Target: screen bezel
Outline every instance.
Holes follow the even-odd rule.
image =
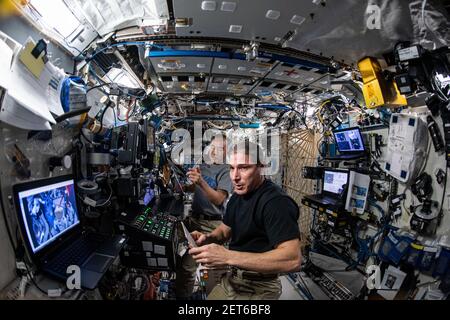
[[[325,172],[327,171],[332,172],[347,173],[347,180],[345,189],[342,195],[342,197],[345,197],[347,193],[349,180],[349,174],[350,174],[349,170],[344,170],[334,169],[326,168],[328,169],[324,169],[322,179],[322,193],[325,195],[334,197],[339,198],[341,198],[340,195],[335,193],[324,190],[325,180]]]
[[[21,205],[19,195],[20,192],[26,191],[62,182],[73,180],[75,193],[77,189],[76,182],[73,175],[64,175],[61,176],[37,180],[27,182],[13,185],[13,192],[18,224],[20,228],[22,239],[30,256],[35,262],[39,262],[39,258],[51,252],[67,239],[72,237],[75,234],[80,233],[82,229],[80,213],[78,209],[77,199],[75,199],[75,205],[78,215],[79,223],[68,230],[59,235],[43,248],[33,253],[33,249],[29,241],[28,235],[24,219],[21,209]]]
[[[332,131],[335,142],[336,147],[339,152],[339,153],[346,154],[351,154],[362,153],[366,152],[366,148],[364,139],[361,132],[360,127],[350,127],[352,128],[347,128],[343,129],[335,130]],[[359,135],[361,138],[362,146],[362,150],[340,150],[336,137],[336,133],[340,133],[342,132],[355,130],[356,129],[357,130]]]

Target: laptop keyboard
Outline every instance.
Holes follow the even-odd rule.
[[[97,239],[94,240],[91,235],[88,236],[80,237],[54,257],[47,265],[47,269],[48,268],[57,273],[63,275],[67,275],[67,267],[71,265],[76,265],[81,267],[88,257],[92,253],[98,248],[102,241],[96,241]]]

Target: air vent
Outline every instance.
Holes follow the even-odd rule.
[[[195,76],[194,78],[194,82],[205,82],[205,78],[203,77]]]
[[[239,84],[240,80],[241,79],[235,78],[230,78],[228,82],[228,84],[232,84],[234,85]]]
[[[260,85],[260,87],[268,87],[272,85],[272,82],[267,81],[263,81]]]
[[[224,79],[223,77],[214,77],[212,81],[212,83],[223,83]]]
[[[289,68],[293,68],[295,65],[288,63],[282,63],[282,66],[289,67]]]
[[[178,76],[178,81],[181,82],[189,82],[189,76]]]
[[[298,86],[291,86],[286,90],[293,91],[294,91],[298,89]]]
[[[322,93],[322,91],[321,90],[317,90],[313,92],[312,93],[317,95]]]
[[[315,72],[316,73],[321,74],[325,74],[328,72],[321,70],[317,70],[313,72]]]
[[[301,92],[306,93],[313,91],[313,89],[309,88],[305,88],[301,90]]]
[[[172,76],[161,76],[161,81],[164,82],[171,82],[173,81]]]
[[[298,68],[305,71],[309,71],[313,69],[312,68],[304,66],[299,66]]]
[[[275,85],[274,88],[277,89],[281,89],[285,87],[287,85],[279,83]]]

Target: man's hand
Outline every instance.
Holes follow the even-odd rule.
[[[200,169],[197,167],[188,169],[187,176],[192,183],[196,185],[201,185],[204,181],[202,177]]]
[[[189,252],[197,263],[201,263],[204,266],[210,268],[217,268],[229,266],[227,262],[230,255],[231,251],[220,245],[214,243],[195,248],[190,249]]]
[[[207,235],[197,231],[194,231],[190,233],[192,237],[195,241],[198,246],[201,246],[206,244],[208,239]]]

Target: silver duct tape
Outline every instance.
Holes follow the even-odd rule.
[[[77,184],[78,188],[80,189],[82,193],[89,194],[94,194],[98,192],[99,188],[98,189],[98,185],[96,182],[88,180],[80,180]]]
[[[88,158],[87,156],[88,164],[93,165],[109,165],[111,161],[111,155],[107,153],[88,153]]]

